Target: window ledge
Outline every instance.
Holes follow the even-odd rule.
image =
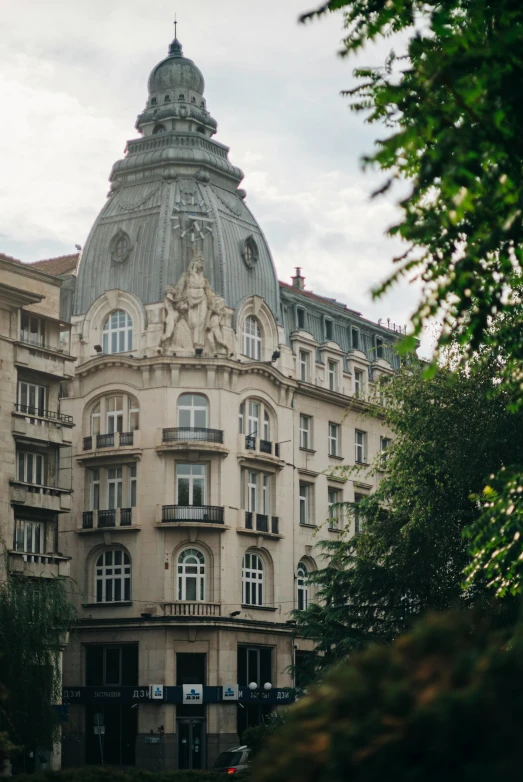
[[[276,607],[267,606],[253,605],[245,604],[241,604],[241,607],[245,609],[256,610],[267,611],[271,612],[275,612],[279,609]]]
[[[312,523],[300,523],[299,526],[305,528],[317,529],[317,525]]]
[[[314,454],[316,453],[316,450],[308,448],[302,447],[300,445],[299,450],[309,453]]]
[[[364,461],[359,461],[355,460],[355,464],[362,466],[370,466],[370,464]]]
[[[268,538],[277,539],[281,539],[285,536],[279,533],[274,533],[267,531],[261,531],[253,529],[249,529],[242,527],[237,529],[238,534],[243,534],[255,536],[260,536]]]
[[[86,603],[82,603],[82,608],[99,608],[122,607],[127,607],[133,605],[133,601],[114,601],[110,602],[104,602]]]
[[[80,527],[76,529],[76,533],[82,535],[90,535],[99,533],[112,532],[137,532],[142,529],[141,525],[125,525],[121,526],[103,527],[90,528],[86,528]]]
[[[334,533],[341,533],[343,530],[343,528],[339,527],[328,527],[328,531]]]
[[[341,461],[345,460],[344,459],[344,457],[339,455],[332,454],[328,454],[329,458],[334,459]]]

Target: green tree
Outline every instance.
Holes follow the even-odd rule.
[[[339,539],[321,544],[327,564],[310,576],[317,589],[316,600],[304,611],[293,612],[299,634],[313,640],[319,653],[315,658],[317,667],[328,666],[370,641],[389,642],[427,611],[444,611],[455,604],[470,605],[487,602],[491,595],[479,573],[463,591],[464,568],[472,561],[462,531],[474,523],[483,511],[473,496],[481,491],[490,473],[523,461],[523,442],[519,434],[523,425],[523,411],[510,411],[511,394],[496,384],[497,359],[480,356],[453,371],[443,366],[428,380],[421,362],[411,360],[384,388],[386,399],[382,420],[392,429],[393,441],[384,463],[380,460],[371,469],[382,477],[377,490],[356,504],[348,503],[348,510],[364,519],[360,533],[350,538],[351,524]],[[356,468],[338,468],[337,474],[365,481]],[[512,616],[513,605],[505,608],[507,622]]]
[[[76,613],[68,598],[68,583],[66,579],[31,578],[7,573],[7,580],[0,585],[0,683],[4,696],[0,702],[0,733],[5,733],[13,744],[33,750],[52,747],[57,735],[58,720],[54,704],[61,702],[61,688],[60,651],[65,641],[67,633],[75,626]]]
[[[523,337],[520,301],[523,264],[523,99],[517,86],[523,82],[523,4],[518,0],[331,0],[303,17],[303,21],[329,11],[343,10],[346,32],[342,54],[347,55],[362,49],[366,43],[398,33],[407,38],[407,53],[400,59],[392,51],[382,67],[357,69],[358,85],[350,93],[353,110],[364,113],[370,123],[381,123],[386,130],[365,162],[387,173],[381,192],[388,190],[399,179],[411,183],[410,193],[400,202],[402,220],[389,231],[405,241],[405,252],[394,260],[396,269],[374,294],[380,296],[401,277],[416,277],[423,282],[423,295],[412,320],[412,334],[405,340],[404,349],[412,348],[430,318],[435,317],[442,323],[438,349],[458,340],[463,349],[461,359],[465,363],[483,344],[497,348],[505,361],[499,373],[502,382],[515,388],[514,406],[523,403]],[[523,590],[522,529],[523,523],[522,494],[514,482],[523,469],[514,464],[514,470],[501,472],[482,499],[485,512],[471,530],[471,551],[475,560],[469,575],[484,571],[500,596]],[[500,320],[500,327],[492,329],[493,318]]]
[[[381,782],[385,779],[394,782],[491,782],[495,780],[515,782],[523,777],[523,756],[518,742],[523,726],[523,645],[520,636],[510,640],[505,633],[493,630],[486,620],[466,614],[432,615],[416,625],[412,632],[388,646],[375,645],[343,662],[332,671],[289,711],[287,720],[252,765],[253,782]]]

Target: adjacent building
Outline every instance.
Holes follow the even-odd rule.
[[[362,480],[339,469],[345,465],[372,463],[390,440],[379,413],[379,380],[396,369],[395,329],[372,323],[342,304],[307,291],[300,268],[290,284],[278,282],[270,249],[240,187],[244,173],[229,161],[229,148],[213,139],[217,126],[206,105],[203,76],[176,39],[149,77],[147,102],[136,123],[139,138],[127,142],[125,157],[112,167],[110,193],[87,239],[75,277],[63,271],[62,318],[72,323],[71,350],[76,370],[59,350],[61,323],[33,332],[43,345],[26,346],[11,314],[8,349],[27,360],[11,390],[13,445],[9,508],[14,557],[24,560],[29,551],[17,555],[15,524],[26,523],[13,498],[23,495],[23,511],[39,496],[36,514],[62,512],[72,495],[57,487],[34,494],[28,476],[21,436],[36,444],[42,431],[57,452],[64,437],[71,449],[73,511],[56,547],[80,589],[80,626],[64,656],[64,701],[69,703],[69,720],[64,729],[63,759],[66,766],[103,762],[160,769],[209,767],[221,751],[237,743],[246,726],[258,723],[272,708],[287,702],[294,683],[290,667],[311,650],[297,635],[291,611],[304,608],[312,597],[307,575],[318,566],[317,541],[336,538],[344,527],[356,533],[359,519],[347,516],[339,504],[372,492],[374,477]],[[56,369],[56,392],[21,391],[39,382],[26,372],[44,364],[47,381]],[[40,405],[61,417],[39,416],[49,424],[42,428],[23,405]],[[39,301],[21,301],[24,307],[40,314]],[[59,409],[57,387],[64,380]]]

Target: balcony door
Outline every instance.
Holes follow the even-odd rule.
[[[178,404],[178,427],[183,428],[208,428],[208,404],[207,400],[204,396],[196,394],[184,394],[179,397]]]
[[[205,465],[195,464],[177,464],[176,470],[177,482],[177,504],[181,506],[201,506],[206,504],[206,488],[207,478]]]

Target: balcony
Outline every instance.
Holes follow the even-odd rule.
[[[83,450],[92,450],[94,445],[95,449],[110,448],[114,448],[120,446],[132,446],[134,443],[134,431],[121,433],[100,434],[83,438]]]
[[[196,428],[184,427],[176,427],[172,428],[164,428],[161,430],[161,444],[156,445],[159,452],[168,451],[183,451],[202,452],[211,454],[214,453],[224,456],[228,454],[229,450],[223,445],[223,430],[213,429],[200,427]]]
[[[71,509],[71,491],[60,487],[31,484],[12,480],[10,483],[10,500],[12,504],[19,505],[24,505],[34,508],[51,511],[57,513],[69,512]]]
[[[27,342],[20,340],[15,345],[15,350],[14,361],[16,365],[60,379],[72,378],[74,375],[74,363],[76,359],[57,347],[43,344],[39,344]]]
[[[124,454],[141,455],[141,430],[136,430],[128,432],[120,432],[92,435],[83,438],[82,447],[82,451],[75,454],[76,458],[80,461],[95,461],[101,457],[112,456],[117,456],[121,457]]]
[[[200,601],[194,602],[181,602],[163,603],[162,609],[164,616],[191,617],[217,617],[221,616],[221,605],[218,603],[213,603]]]
[[[238,457],[240,460],[259,461],[272,465],[280,469],[283,467],[283,462],[280,458],[280,444],[260,438],[255,435],[239,435],[238,444]]]
[[[36,554],[28,552],[10,551],[8,555],[9,557],[9,568],[10,572],[31,577],[51,578],[55,578],[59,576],[69,576],[70,572],[70,558],[55,554]]]
[[[124,508],[84,511],[82,515],[82,530],[90,530],[120,528],[136,528],[136,514],[136,508]]]
[[[176,505],[164,505],[162,508],[162,523],[179,522],[214,524],[224,525],[224,506],[219,506],[202,505],[198,506],[194,505],[190,506]]]
[[[41,441],[50,444],[61,446],[70,446],[72,442],[72,433],[71,428],[74,426],[72,416],[67,415],[15,403],[15,408],[12,414],[12,432],[14,437]]]
[[[270,516],[263,514],[246,511],[245,514],[245,529],[273,535],[279,535],[279,518],[275,516]]]

